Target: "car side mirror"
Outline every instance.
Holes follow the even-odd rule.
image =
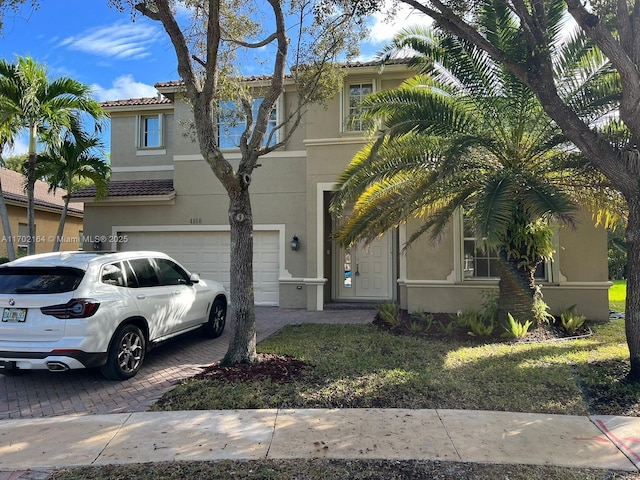
[[[191,273],[189,279],[190,283],[195,284],[195,283],[199,283],[200,279],[199,275],[195,273]]]

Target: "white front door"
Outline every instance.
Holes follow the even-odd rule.
[[[343,248],[338,248],[337,275],[337,300],[387,300],[391,298],[391,260],[390,235],[386,234],[367,245],[357,244],[347,249]]]

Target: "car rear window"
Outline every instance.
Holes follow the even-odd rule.
[[[76,289],[80,283],[84,275],[84,271],[78,269],[66,267],[6,267],[0,269],[0,294],[47,294],[60,293],[72,291]]]

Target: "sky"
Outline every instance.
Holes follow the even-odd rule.
[[[169,39],[159,23],[139,16],[133,22],[130,14],[108,7],[107,0],[40,0],[38,10],[25,5],[17,14],[9,12],[5,16],[3,29],[0,35],[0,58],[13,63],[17,56],[28,56],[45,65],[50,79],[65,76],[92,86],[96,100],[103,101],[156,96],[155,83],[179,79],[176,67],[176,57]],[[373,16],[370,20],[371,31],[369,40],[362,45],[362,60],[372,60],[380,47],[390,40],[397,31],[403,27],[414,23],[415,15],[405,10],[400,12],[393,22],[389,22],[384,13]],[[18,139],[13,150],[6,154],[21,154],[27,151],[25,139]]]

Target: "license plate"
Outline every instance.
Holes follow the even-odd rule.
[[[27,309],[23,308],[4,308],[2,318],[2,322],[9,323],[21,323],[25,322],[26,318]]]

